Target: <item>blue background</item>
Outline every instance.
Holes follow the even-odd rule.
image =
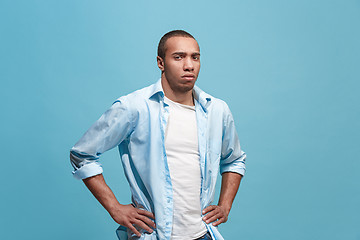
[[[360,199],[359,162],[360,112],[359,108],[360,66],[360,0],[258,1],[254,0],[220,1],[135,1],[35,0],[31,1],[1,0],[0,5],[1,150],[0,239],[115,239],[116,224],[80,181],[73,179],[68,158],[69,150],[93,122],[120,96],[153,83],[161,76],[156,64],[156,46],[162,35],[171,29],[185,29],[194,35],[200,43],[202,67],[198,84],[204,90],[227,101],[233,113],[243,149],[247,152],[247,174],[242,183],[228,222],[219,227],[225,239],[242,239],[247,240],[360,239]],[[130,203],[130,196],[116,148],[102,156],[105,177],[121,203]]]

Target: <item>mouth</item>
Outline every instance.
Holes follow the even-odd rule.
[[[184,74],[186,75],[182,75],[181,78],[186,80],[191,81],[195,79],[195,75],[191,74]]]

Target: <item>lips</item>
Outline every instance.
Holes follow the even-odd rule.
[[[195,79],[195,75],[191,74],[187,74],[180,76],[184,79],[189,80],[194,80]]]

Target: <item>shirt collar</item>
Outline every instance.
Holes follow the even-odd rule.
[[[154,96],[159,94],[161,97],[162,99],[164,96],[164,92],[162,88],[161,81],[161,77],[159,80],[150,87],[150,91],[149,98],[155,97]]]
[[[206,111],[210,104],[212,99],[212,96],[206,93],[198,87],[196,86],[195,85],[193,89],[194,97],[200,104],[205,111]],[[158,95],[163,99],[164,97],[164,93],[161,82],[161,77],[158,81],[151,86],[150,91],[149,98],[152,98]]]

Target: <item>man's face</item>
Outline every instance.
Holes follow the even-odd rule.
[[[185,37],[171,37],[166,41],[165,46],[165,59],[158,58],[158,66],[163,72],[168,83],[170,87],[174,92],[178,92],[183,93],[192,90],[197,79],[200,69],[200,52],[198,44],[193,38]]]

